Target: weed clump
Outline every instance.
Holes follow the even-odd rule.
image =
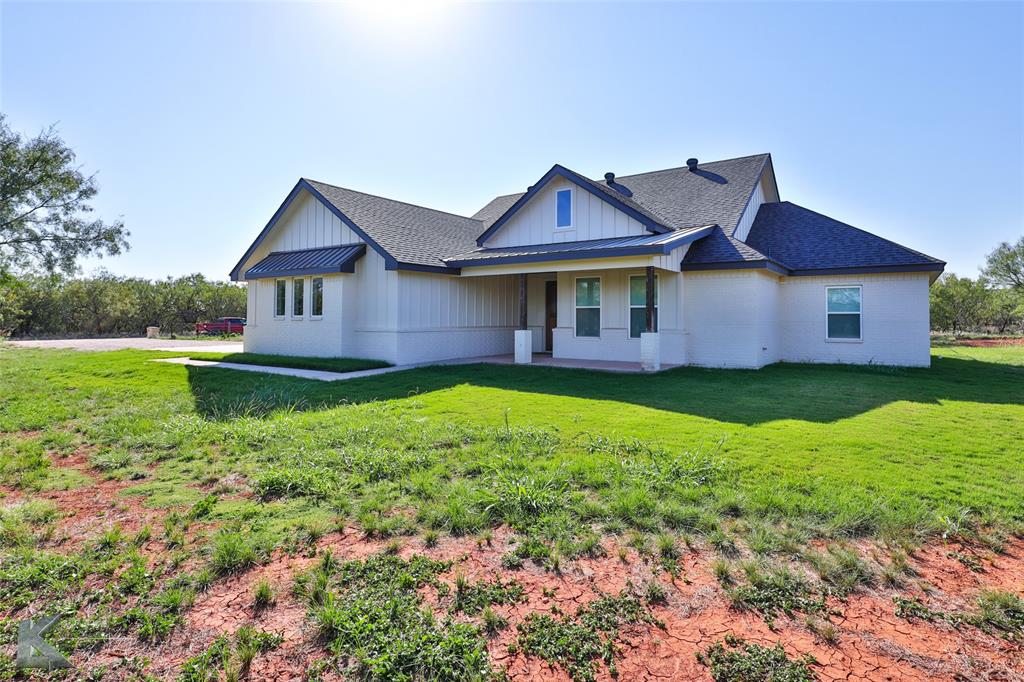
[[[574,617],[564,616],[558,620],[546,614],[531,614],[517,626],[519,633],[514,646],[525,654],[537,656],[552,664],[560,664],[576,682],[590,682],[594,680],[599,662],[604,661],[613,676],[617,675],[615,667],[616,640],[621,626],[640,623],[660,624],[645,607],[640,598],[628,587],[621,594],[604,596],[579,609]]]
[[[770,648],[747,642],[729,634],[723,642],[716,643],[705,651],[697,654],[697,660],[709,668],[712,678],[717,682],[745,682],[755,680],[762,680],[774,682],[811,682],[818,679],[809,666],[817,662],[812,657],[806,656],[798,660],[789,660],[780,643]]]
[[[407,561],[392,555],[378,555],[362,561],[350,561],[339,566],[323,561],[314,571],[326,585],[311,610],[311,616],[327,648],[340,659],[354,678],[374,680],[407,680],[420,679],[447,680],[487,678],[491,673],[484,640],[477,626],[447,620],[439,623],[423,604],[417,588],[436,582],[436,576],[450,565],[418,555]],[[305,587],[308,593],[310,587],[308,579]]]
[[[726,590],[735,608],[753,610],[760,613],[769,626],[780,613],[792,617],[794,612],[811,613],[819,613],[825,610],[824,597],[816,597],[807,581],[796,573],[783,567],[778,567],[767,570],[763,570],[755,564],[748,564],[745,568],[749,582]]]

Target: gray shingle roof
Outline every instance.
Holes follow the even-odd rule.
[[[355,261],[365,254],[366,244],[346,245],[290,251],[273,252],[245,272],[245,279],[254,279],[285,276],[321,274],[344,272],[352,272]]]
[[[615,178],[615,182],[624,186],[633,192],[633,199],[654,214],[661,217],[670,225],[677,228],[705,224],[718,224],[727,235],[731,235],[736,226],[760,176],[770,158],[767,153],[727,160],[701,163],[695,172],[685,167],[669,169]]]
[[[468,251],[475,247],[475,239],[483,229],[481,222],[473,219],[306,179],[327,200],[350,219],[376,243],[396,260],[402,263],[438,267],[445,267],[441,257]]]
[[[750,246],[794,273],[825,270],[874,267],[911,267],[941,271],[944,262],[787,201],[763,204],[759,210],[747,239]]]
[[[887,267],[942,268],[942,262],[790,203],[769,203],[762,205],[746,243],[732,237],[743,210],[771,157],[767,153],[700,164],[696,172],[683,167],[617,177],[614,182],[632,192],[630,198],[601,181],[586,180],[596,192],[604,193],[664,226],[676,230],[715,224],[711,232],[692,244],[684,260],[684,270],[733,264],[771,267],[780,271],[804,271],[858,267]],[[452,262],[480,257],[475,241],[525,194],[520,193],[497,196],[470,218],[314,181],[306,181],[396,262],[417,266],[447,268],[446,259]],[[533,253],[540,253],[541,247],[523,247]],[[557,245],[545,245],[543,249],[566,249]]]

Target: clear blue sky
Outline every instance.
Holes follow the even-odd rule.
[[[496,195],[523,190],[556,162],[593,177],[679,166],[690,156],[711,160],[771,151],[783,197],[944,259],[955,273],[973,275],[995,243],[1024,234],[1024,3],[499,4],[365,3],[354,5],[252,3],[22,3],[3,1],[0,106],[13,128],[30,134],[54,122],[85,168],[99,173],[98,215],[124,218],[132,233],[130,253],[101,263],[116,273],[157,277],[198,271],[222,279],[301,175],[466,215]]]

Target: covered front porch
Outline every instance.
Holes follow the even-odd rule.
[[[515,276],[517,283],[517,328],[514,333],[514,362],[521,364],[535,363],[537,351],[550,352],[552,362],[581,361],[623,363],[619,370],[635,365],[644,371],[659,371],[663,365],[685,364],[685,336],[682,313],[683,281],[680,265],[690,243],[711,229],[707,226],[669,233],[513,247],[481,248],[450,260],[449,265],[460,268],[462,277]]]

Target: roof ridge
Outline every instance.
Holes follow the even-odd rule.
[[[793,202],[786,199],[786,201],[776,202],[780,204],[789,204],[799,209],[822,217],[877,239],[934,262],[944,264],[946,262],[924,253],[908,247],[876,234],[849,224],[845,222]]]
[[[688,165],[679,166],[636,173],[621,176],[615,175],[616,182],[621,179],[636,177],[642,175],[649,175],[659,173],[688,169]],[[766,157],[770,156],[770,152],[764,152],[755,154],[703,162],[698,165],[698,170],[702,165],[715,164],[750,159],[763,156]]]
[[[301,177],[308,182],[326,186],[374,198],[392,202],[420,209],[451,216],[481,224],[483,221],[467,216],[447,211],[387,197],[328,183],[323,181],[314,180],[310,178]]]

